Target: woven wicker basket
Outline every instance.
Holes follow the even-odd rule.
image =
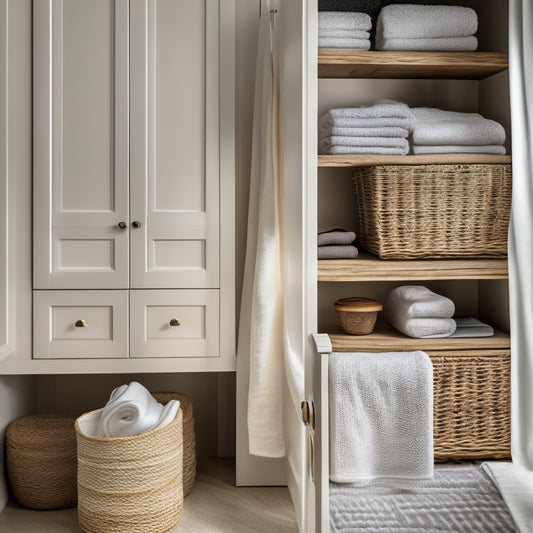
[[[183,510],[182,457],[182,411],[180,408],[177,415],[171,423],[161,428],[130,436],[109,438],[101,437],[89,437],[80,432],[79,418],[76,422],[78,453],[78,517],[81,529],[87,533],[164,533],[175,527],[181,518]]]
[[[510,350],[479,350],[478,352],[464,351],[430,352],[434,375],[434,454],[436,460],[475,459],[490,458],[498,459],[510,457]]]
[[[503,257],[507,255],[507,242],[511,200],[511,165],[495,164],[480,164],[476,165],[448,165],[384,166],[354,168],[354,183],[356,195],[356,229],[358,240],[362,247],[384,259],[484,257]]]
[[[171,392],[155,392],[151,394],[160,403],[165,404],[172,400],[179,400],[183,413],[183,494],[185,498],[191,491],[196,477],[196,453],[195,432],[193,412],[193,405],[189,398],[183,394]]]
[[[76,457],[76,436],[74,427],[75,417],[66,415],[45,414],[27,416],[14,421],[8,426],[6,434],[6,466],[8,479],[13,497],[20,504],[29,508],[43,510],[61,509],[75,506],[77,502],[76,473],[77,464]]]
[[[342,329],[345,333],[352,335],[367,335],[372,333],[377,319],[378,312],[383,309],[383,305],[376,300],[360,297],[352,297],[338,300],[334,304],[334,309],[336,313]]]

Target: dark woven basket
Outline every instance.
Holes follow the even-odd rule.
[[[46,510],[60,509],[76,506],[77,499],[76,473],[77,469],[75,417],[67,415],[43,414],[27,416],[14,421],[8,426],[6,434],[6,466],[9,485],[14,499],[20,504],[31,509]]]
[[[511,164],[465,164],[461,165],[398,165],[353,168],[356,203],[356,230],[359,242],[362,247],[384,259],[487,257],[506,257],[507,251],[508,227],[511,203]]]

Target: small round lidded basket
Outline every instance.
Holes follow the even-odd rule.
[[[377,319],[378,312],[383,309],[382,303],[376,300],[362,297],[353,297],[337,300],[333,305],[343,332],[352,335],[367,335],[372,333]]]

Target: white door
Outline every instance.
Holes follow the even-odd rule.
[[[219,288],[219,68],[219,0],[131,0],[131,149],[130,164],[131,186],[130,194],[131,288]]]
[[[34,288],[128,288],[128,88],[128,0],[33,0],[34,48],[33,68],[34,84]]]

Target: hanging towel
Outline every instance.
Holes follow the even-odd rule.
[[[385,309],[392,314],[396,315],[400,315],[406,318],[451,318],[455,311],[455,306],[452,300],[444,296],[437,294],[424,286],[416,285],[406,285],[397,287],[389,292],[386,300]]]
[[[362,50],[369,50],[371,45],[370,40],[368,39],[362,39],[343,37],[324,37],[318,36],[318,46],[321,48],[342,48]]]
[[[456,322],[456,331],[449,337],[466,338],[489,337],[494,335],[493,327],[472,317],[454,317],[454,321]]]
[[[409,146],[407,140],[405,143],[405,147],[386,147],[376,146],[366,147],[343,145],[338,145],[332,146],[326,151],[319,153],[334,155],[350,154],[369,155],[407,155],[409,152]]]
[[[366,40],[370,39],[370,31],[357,30],[335,29],[324,28],[319,30],[318,37],[321,38],[346,38]]]
[[[354,232],[339,228],[333,229],[318,233],[317,240],[317,246],[334,245],[350,245],[354,241],[356,236]]]
[[[358,250],[355,246],[349,245],[327,245],[325,246],[318,246],[317,257],[319,259],[355,259],[358,255]]]
[[[332,353],[329,359],[330,464],[330,479],[335,482],[344,483],[369,482],[376,479],[396,481],[403,480],[411,481],[431,478],[433,474],[433,385],[431,360],[423,351],[397,353]]]
[[[478,40],[475,36],[461,37],[421,38],[414,39],[406,38],[386,38],[377,34],[376,37],[376,50],[421,51],[475,51],[478,47]]]
[[[372,24],[371,18],[367,13],[349,12],[318,12],[318,28],[319,32],[323,29],[347,29],[369,31],[371,30]]]
[[[318,11],[337,11],[366,13],[373,17],[377,17],[380,11],[382,3],[381,0],[318,0]]]
[[[400,4],[393,4],[383,8],[378,16],[377,27],[377,36],[386,38],[411,39],[424,39],[473,36],[477,32],[478,26],[477,13],[471,8],[456,6]]]
[[[414,154],[443,153],[479,153],[499,155],[506,155],[506,150],[505,146],[497,145],[488,145],[472,146],[462,145],[440,146],[427,146],[413,145],[412,149]]]

